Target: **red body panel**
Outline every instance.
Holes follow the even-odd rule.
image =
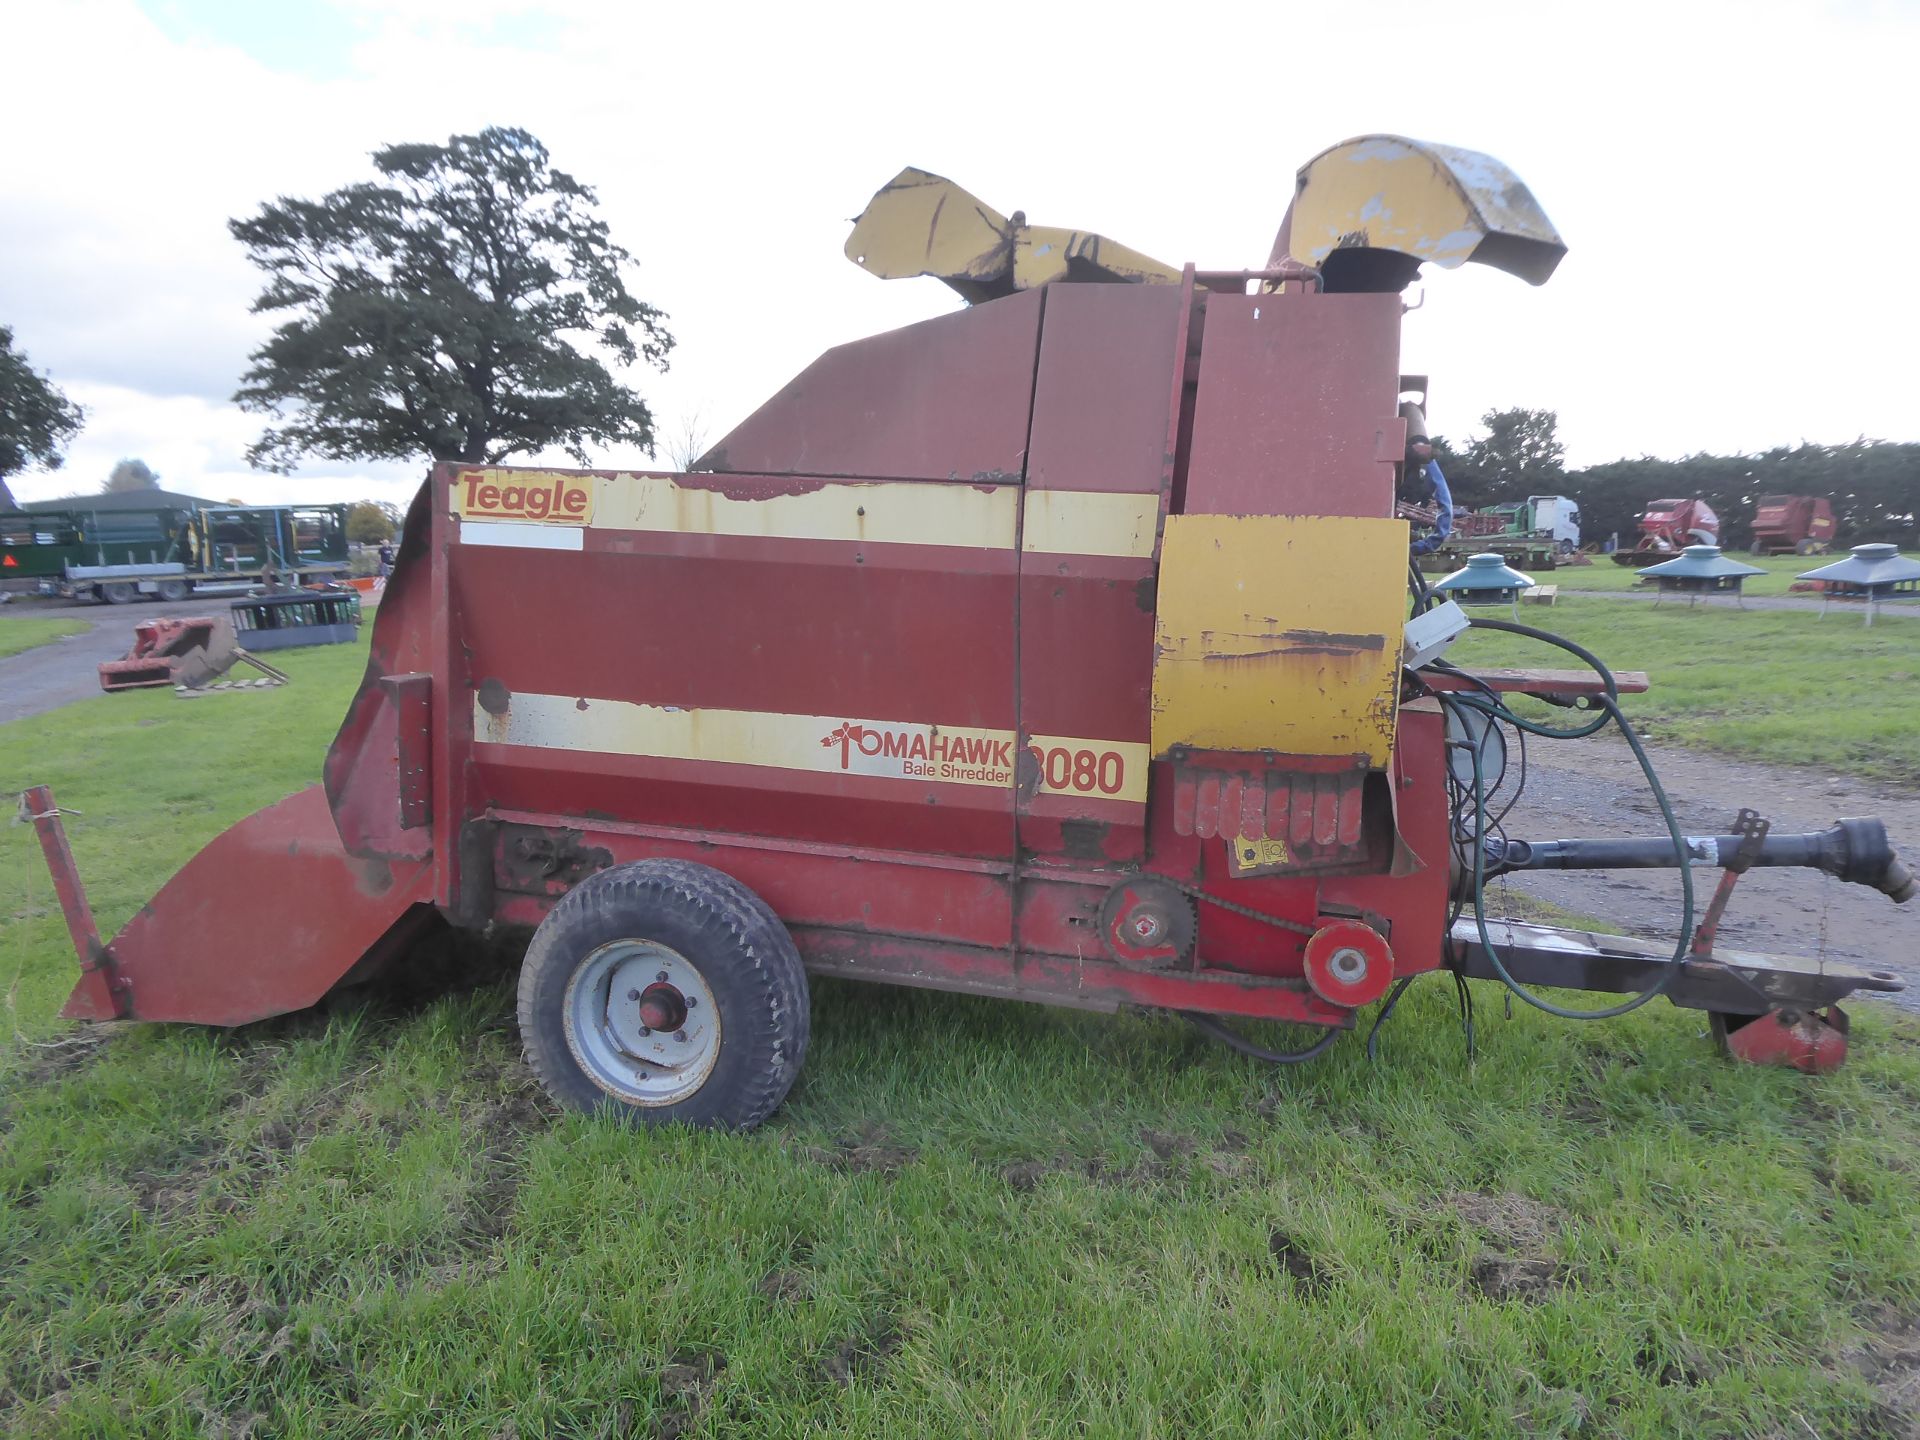
[[[1033,423],[1025,476],[1027,485],[1035,490],[1157,492],[1170,460],[1167,443],[1172,393],[1169,385],[1185,294],[1174,287],[1068,286],[1049,290],[1034,393]]]
[[[1396,294],[1301,294],[1215,295],[1207,299],[1197,401],[1184,501],[1184,513],[1391,516],[1395,465],[1404,458],[1405,424],[1397,418],[1400,300]]]
[[[841,346],[823,355],[711,449],[701,466],[720,472],[937,480],[1017,480],[1023,472],[1033,394],[1032,379],[1045,291],[1031,291]]]
[[[1220,754],[1149,763],[1158,527],[1171,507],[1230,514],[1388,515],[1399,452],[1397,296],[1208,294],[1184,287],[1071,286],[1012,296],[830,352],[715,448],[715,474],[544,473],[490,480],[441,465],[414,508],[375,626],[371,669],[327,760],[326,784],[244,822],[203,852],[110,947],[138,1015],[232,1023],[311,1002],[422,900],[463,924],[533,923],[585,873],[649,855],[694,859],[732,873],[767,899],[820,972],[1097,1007],[1138,1004],[1345,1025],[1353,1013],[1314,994],[1302,976],[1306,936],[1334,921],[1372,927],[1396,975],[1439,965],[1448,869],[1440,713],[1406,706],[1392,766],[1370,773],[1350,759]],[[1198,949],[1164,968],[1127,967],[1105,953],[1095,920],[1107,890],[1145,869],[1197,897]],[[200,935],[235,897],[273,907],[276,966],[236,966],[158,937]],[[1236,873],[1230,846],[1268,834],[1294,848],[1268,869]]]

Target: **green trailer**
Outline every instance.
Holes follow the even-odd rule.
[[[349,569],[345,504],[250,507],[244,506],[15,512],[0,517],[0,583],[13,590],[34,590],[111,603],[150,599],[178,602],[195,595],[241,594],[271,583],[302,585],[343,578]]]

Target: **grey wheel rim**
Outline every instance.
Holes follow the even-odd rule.
[[[698,1091],[713,1071],[721,1046],[721,1019],[712,993],[698,967],[677,952],[656,942],[636,939],[610,942],[587,955],[570,976],[563,1004],[566,1042],[575,1062],[598,1088],[621,1103],[646,1107],[675,1105]]]

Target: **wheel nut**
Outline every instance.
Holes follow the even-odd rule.
[[[685,1007],[690,1010],[697,1006],[697,999],[692,996],[685,996],[684,1001]],[[1894,978],[1889,974],[1882,977],[1885,978]]]
[[[640,1036],[647,1037],[653,1034],[649,1026],[641,1025],[638,1032]]]
[[[656,978],[659,983],[666,983],[669,979],[669,972],[663,970],[658,973]]]
[[[625,996],[628,1001],[639,1001],[641,993],[638,989],[630,989]]]
[[[687,1039],[687,1032],[683,1029],[677,1031],[674,1037],[677,1042],[684,1043]]]

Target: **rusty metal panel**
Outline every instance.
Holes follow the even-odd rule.
[[[1184,510],[1190,514],[1391,516],[1395,465],[1404,459],[1405,425],[1397,416],[1400,300],[1396,294],[1212,294],[1207,302]]]
[[[1404,522],[1341,517],[1188,515],[1169,516],[1163,541],[1154,663],[1152,745],[1155,756],[1166,756],[1176,748],[1363,757],[1374,767],[1385,767],[1392,749],[1399,676],[1407,538]]]
[[[381,685],[396,706],[396,762],[400,828],[413,829],[429,824],[431,816],[431,761],[432,675],[417,672],[404,675],[382,677]]]
[[[1176,339],[1182,296],[1177,287],[1074,284],[1050,292],[1041,343],[1027,479],[1031,488],[1045,490],[1158,492],[1164,467]]]
[[[243,820],[203,848],[136,914],[106,949],[113,973],[128,985],[134,1019],[239,1025],[314,1004],[415,904],[430,898],[431,863],[353,859],[344,851],[323,790],[317,784]],[[84,978],[63,1012],[71,1018],[97,1016]],[[236,964],[237,958],[266,956],[272,963]]]
[[[732,473],[992,482],[1016,480],[1023,474],[1044,290],[1011,296],[840,346],[825,353],[713,447],[697,468]]]

